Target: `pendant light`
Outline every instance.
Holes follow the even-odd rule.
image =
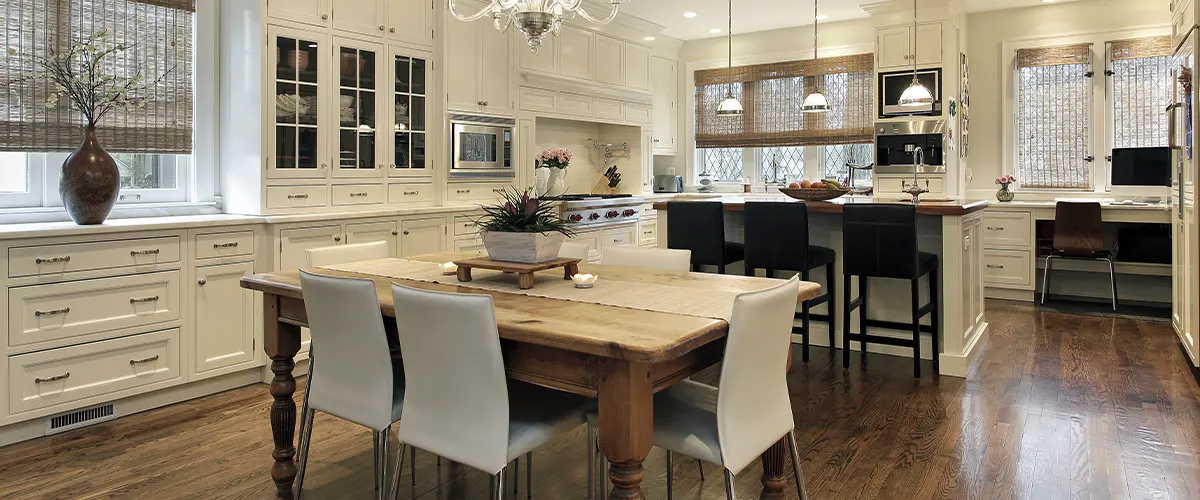
[[[804,99],[802,106],[802,111],[806,113],[822,113],[830,111],[830,107],[827,99],[820,91],[819,83],[822,77],[818,76],[814,78],[818,82],[818,86]],[[814,61],[818,59],[817,30],[818,18],[818,1],[814,0]]]
[[[732,70],[732,0],[729,0],[728,25],[728,29],[727,33],[728,39],[728,77],[729,79],[727,95],[719,105],[716,112],[716,116],[737,116],[743,114],[743,108],[741,104],[735,97],[733,93]]]
[[[902,94],[898,102],[898,106],[913,107],[933,104],[933,98],[929,89],[920,83],[917,74],[917,66],[916,57],[914,54],[913,59],[913,79],[909,86]],[[917,54],[917,0],[914,0],[913,17],[913,53]]]

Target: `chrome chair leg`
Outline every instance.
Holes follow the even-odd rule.
[[[378,459],[377,470],[379,471],[380,483],[380,487],[377,496],[377,500],[385,500],[387,496],[387,466],[389,443],[390,428],[384,428],[380,433],[380,453]]]
[[[374,490],[374,496],[377,500],[381,498],[381,494],[380,459],[380,451],[381,447],[380,432],[376,431],[372,431],[373,445],[373,468]]]
[[[300,431],[299,441],[298,467],[295,492],[294,496],[298,499],[301,498],[304,478],[307,463],[307,459],[311,438],[312,425],[315,417],[315,410],[308,407],[307,400],[307,392],[306,392],[304,408],[302,415],[302,425]]]
[[[391,489],[393,498],[397,500],[399,499],[399,480],[403,470],[403,466],[407,449],[407,445],[401,441],[398,454],[397,455],[397,461],[393,476]]]
[[[789,434],[790,447],[796,485],[800,500],[807,500],[808,496],[802,471],[799,453],[794,428]]]
[[[1107,260],[1110,272],[1110,280],[1112,295],[1112,305],[1114,312],[1117,310],[1118,303],[1117,286],[1115,279],[1115,265],[1113,260],[1111,257],[1105,260]]]
[[[409,447],[410,453],[410,465],[411,487],[415,491],[416,482],[416,478],[415,474],[416,470],[416,447]]]
[[[507,470],[507,466],[494,476],[493,481],[495,485],[495,489],[490,494],[493,498],[493,500],[504,500],[505,487],[504,486],[504,480]]]
[[[532,462],[533,454],[531,450],[526,456],[526,472],[527,494],[527,499],[532,500]]]
[[[667,500],[673,500],[673,454],[670,450],[666,450],[666,465],[667,469],[666,474],[666,480]]]
[[[1043,279],[1042,294],[1040,303],[1044,305],[1047,296],[1049,279],[1052,267],[1052,260],[1054,257],[1054,255],[1048,255],[1046,258],[1044,275]]]
[[[513,489],[514,493],[513,498],[515,499],[519,493],[519,487],[520,465],[520,457],[519,457],[513,461],[513,470],[514,474],[513,483]]]
[[[727,500],[736,500],[734,486],[734,477],[732,473],[726,468],[724,472],[725,476],[725,488],[726,492]]]

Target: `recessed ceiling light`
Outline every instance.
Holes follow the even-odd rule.
[[[826,15],[819,15],[815,18],[819,21],[824,21],[829,19],[830,18]]]
[[[717,34],[721,33],[721,29],[717,28],[714,28],[709,30],[709,32],[713,34]]]
[[[652,36],[648,36],[644,37],[645,42],[646,41],[655,41],[656,39],[656,37]]]
[[[698,14],[695,12],[686,12],[682,15],[686,18],[693,18],[697,17]]]
[[[1057,1],[1058,0],[1042,0],[1043,3],[1053,3]]]

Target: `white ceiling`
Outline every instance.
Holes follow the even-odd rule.
[[[728,0],[626,0],[621,6],[621,11],[666,27],[664,34],[684,41],[726,35]],[[812,24],[812,0],[735,0],[733,4],[733,34],[756,32]],[[860,8],[860,4],[876,3],[880,0],[820,0],[820,13],[830,17],[827,22],[866,18],[867,14]],[[1043,0],[964,0],[968,12],[974,12],[1043,5]],[[698,14],[693,18],[685,18],[683,14],[690,11]],[[722,30],[720,34],[709,33],[713,28]],[[1078,0],[1056,0],[1062,2]]]

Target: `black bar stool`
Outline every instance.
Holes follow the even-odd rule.
[[[913,337],[910,346],[913,350],[915,377],[920,378],[920,333],[923,329],[919,319],[931,313],[931,331],[933,344],[933,365],[936,373],[938,366],[939,331],[938,280],[938,255],[918,251],[916,207],[909,205],[875,204],[847,205],[843,210],[843,265],[845,296],[843,327],[843,365],[848,368],[850,361],[850,342],[852,338],[860,340],[863,361],[867,358],[868,341],[904,346],[908,342],[886,337],[873,337],[867,334],[868,319],[866,314],[868,278],[910,279],[912,324],[899,324],[911,327]],[[919,278],[929,274],[929,303],[923,306],[919,304]],[[851,311],[859,308],[861,334],[852,335],[850,324]],[[859,297],[850,302],[852,276],[859,276]]]
[[[716,266],[719,274],[724,274],[728,264],[743,260],[744,246],[739,243],[726,241],[724,233],[724,211],[722,202],[677,202],[673,201],[668,203],[668,247],[672,249],[683,249],[691,251],[691,263],[694,271],[696,266],[705,265]]]
[[[829,347],[835,348],[836,316],[835,286],[836,280],[834,273],[836,254],[833,249],[809,244],[809,228],[807,205],[801,202],[747,202],[744,209],[745,225],[745,275],[753,276],[756,269],[765,269],[767,277],[774,277],[775,270],[799,271],[803,281],[810,281],[810,271],[824,266],[827,282],[826,293],[804,302],[798,318],[802,320],[802,328],[793,327],[793,332],[803,336],[802,359],[807,363],[809,358],[811,307],[828,303]]]

